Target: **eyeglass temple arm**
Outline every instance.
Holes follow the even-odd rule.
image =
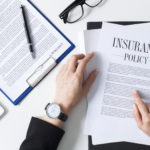
[[[83,2],[82,1],[78,2],[80,1],[75,1],[67,7],[59,16],[61,19],[65,19],[63,18],[68,14],[70,10],[79,5],[82,5]]]

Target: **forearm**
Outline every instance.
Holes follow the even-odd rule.
[[[20,148],[20,150],[56,150],[60,141],[64,134],[64,131],[58,127],[52,124],[42,120],[36,118],[32,118],[31,122],[30,123],[26,138],[22,144]]]
[[[41,118],[42,119],[32,118],[32,119],[30,123],[26,138],[22,144],[20,148],[20,150],[49,150],[49,149],[53,150],[57,149],[57,147],[64,133],[64,132],[61,128],[63,123],[64,122],[57,118],[54,118],[56,119],[51,118],[46,115]],[[65,105],[59,102],[58,99],[54,99],[54,103],[60,105],[62,111],[68,116],[71,109],[72,108],[68,105]]]
[[[61,120],[57,119],[53,119],[48,117],[49,116],[45,116],[41,119],[44,121],[48,123],[58,127],[61,128],[62,128],[62,126],[63,122]]]

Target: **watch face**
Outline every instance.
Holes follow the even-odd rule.
[[[58,118],[59,114],[60,116],[61,111],[60,106],[57,104],[50,104],[47,109],[47,115],[52,118]]]

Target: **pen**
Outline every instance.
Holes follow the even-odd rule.
[[[28,42],[30,51],[32,55],[33,58],[35,58],[34,49],[33,50],[33,45],[30,33],[28,24],[26,14],[25,8],[22,4],[21,6],[22,12],[24,23],[24,25],[25,29]]]

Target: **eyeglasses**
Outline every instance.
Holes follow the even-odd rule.
[[[83,6],[84,4],[89,7],[93,8],[97,6],[105,0],[76,0],[66,8],[59,16],[62,20],[63,18],[64,23],[74,23],[81,19],[82,18],[84,14],[84,10]]]

